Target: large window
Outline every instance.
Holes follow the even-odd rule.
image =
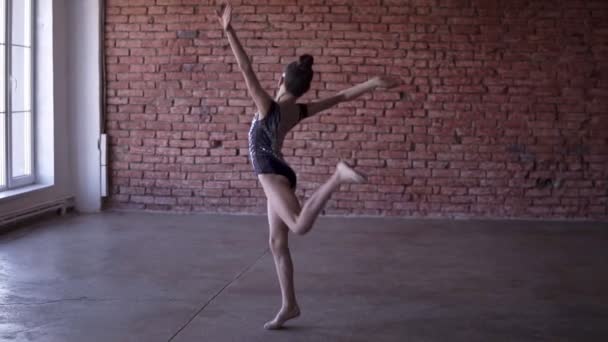
[[[34,183],[34,138],[33,85],[33,19],[33,11],[32,0],[0,0],[0,146],[0,191],[14,188]]]

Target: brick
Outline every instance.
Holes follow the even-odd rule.
[[[507,15],[497,5],[465,0],[416,0],[411,2],[364,0],[357,11],[343,2],[314,1],[306,6],[253,2],[238,7],[235,26],[264,88],[272,93],[285,64],[304,52],[315,55],[313,90],[301,100],[306,102],[325,97],[379,74],[396,74],[406,83],[395,91],[376,91],[302,122],[286,139],[283,152],[300,177],[298,194],[307,197],[328,177],[338,159],[348,159],[370,175],[370,186],[348,186],[348,192],[338,192],[326,211],[340,214],[545,217],[607,218],[608,212],[606,185],[608,154],[604,147],[607,136],[608,83],[601,69],[607,58],[601,47],[608,43],[608,35],[602,25],[578,25],[585,21],[602,24],[608,17],[607,8],[596,1],[585,7],[578,3],[551,3],[548,10],[527,13],[525,20]],[[222,32],[196,0],[109,0],[106,4],[106,128],[111,137],[111,201],[129,208],[180,211],[264,212],[265,200],[247,156],[247,130],[255,107]],[[532,0],[529,8],[546,8],[547,0]],[[562,177],[558,187],[539,185]],[[589,39],[582,40],[568,34],[574,30]]]

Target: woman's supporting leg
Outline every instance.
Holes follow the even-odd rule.
[[[300,311],[295,296],[293,273],[293,265],[288,244],[288,229],[277,214],[272,209],[270,202],[268,202],[269,240],[269,244],[273,257],[282,295],[282,304],[281,308],[273,320],[268,322],[263,326],[267,329],[279,329],[288,320],[300,316]]]
[[[288,228],[298,235],[302,235],[308,233],[329,199],[332,193],[336,191],[341,183],[359,183],[365,180],[364,176],[358,173],[341,161],[337,166],[335,171],[329,179],[323,184],[319,188],[306,202],[302,208],[297,199],[286,178],[280,175],[266,174],[258,175],[266,195],[272,207]]]

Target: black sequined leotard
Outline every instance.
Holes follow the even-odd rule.
[[[250,157],[255,174],[277,174],[285,176],[289,181],[292,188],[295,188],[297,180],[296,174],[283,158],[281,151],[283,137],[279,137],[279,127],[281,120],[281,114],[279,105],[273,100],[269,111],[265,117],[260,120],[257,114],[253,119],[249,133],[249,149]],[[300,120],[307,116],[307,109],[305,105],[300,104]]]

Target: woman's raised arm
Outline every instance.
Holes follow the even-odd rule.
[[[255,103],[259,113],[263,116],[269,111],[272,103],[272,99],[262,87],[255,73],[252,68],[251,63],[238,38],[231,24],[232,16],[232,6],[228,3],[223,5],[220,11],[217,11],[218,18],[228,38],[232,51],[243,74],[251,97]]]
[[[341,91],[335,95],[313,102],[307,104],[308,117],[330,108],[342,102],[350,101],[368,92],[370,92],[378,88],[382,88],[389,89],[397,86],[401,84],[401,80],[393,77],[375,77],[367,81]]]

